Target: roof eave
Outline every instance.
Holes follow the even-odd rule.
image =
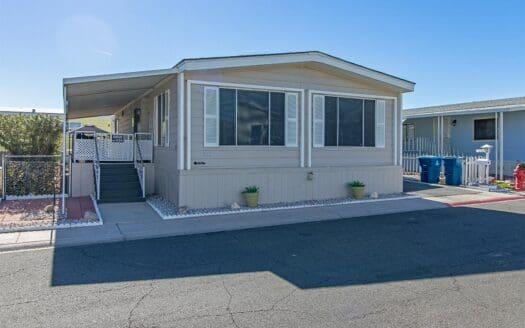
[[[143,71],[131,72],[111,74],[88,76],[75,77],[67,78],[63,78],[63,84],[64,86],[73,84],[94,82],[115,80],[131,78],[136,78],[152,76],[159,75],[163,75],[176,74],[179,70],[175,68],[171,68],[169,69],[164,69]]]
[[[174,67],[180,72],[187,71],[217,69],[254,66],[262,65],[281,64],[308,62],[317,62],[331,66],[356,74],[363,76],[394,86],[403,90],[403,92],[410,92],[414,90],[415,83],[378,71],[320,52],[303,52],[301,53],[289,53],[266,55],[258,55],[227,57],[204,58],[192,59],[185,59],[181,61]]]
[[[525,104],[521,105],[516,105],[504,106],[490,107],[474,109],[468,109],[448,111],[438,111],[430,113],[424,113],[420,114],[416,113],[412,114],[403,114],[402,112],[402,117],[405,119],[426,118],[440,116],[448,116],[471,115],[482,114],[500,112],[506,112],[521,111],[525,110]]]

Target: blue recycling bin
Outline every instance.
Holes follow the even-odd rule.
[[[438,183],[440,175],[441,168],[442,158],[438,156],[422,156],[418,158],[421,169],[420,178],[421,182],[434,183]]]
[[[448,157],[444,157],[443,159],[445,175],[445,181],[447,185],[459,186],[462,181],[462,157],[457,157],[450,156]]]

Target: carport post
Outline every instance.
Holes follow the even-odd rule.
[[[64,216],[65,212],[65,188],[66,166],[65,168],[66,162],[66,135],[67,113],[67,101],[66,96],[67,88],[65,85],[63,88],[63,107],[64,111],[63,118],[63,138],[62,161],[62,193],[61,212]]]
[[[500,180],[504,180],[504,113],[500,111],[499,128],[500,137],[499,135],[500,148],[499,146],[500,151],[499,158],[500,162],[499,169]]]

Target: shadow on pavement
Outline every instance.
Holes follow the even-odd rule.
[[[463,207],[292,225],[209,234],[123,242],[79,247],[55,249],[51,284],[55,286],[158,279],[164,279],[261,271],[270,271],[300,288],[311,288],[375,283],[525,269],[525,216],[520,214]]]
[[[416,182],[408,180],[403,180],[403,191],[406,193],[418,195],[424,197],[442,197],[458,195],[478,194],[482,191],[476,191],[469,189],[458,187],[443,185],[439,185]]]

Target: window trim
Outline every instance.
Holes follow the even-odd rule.
[[[169,107],[170,109],[169,101],[170,103],[170,99],[169,88],[157,94],[153,99],[154,105],[154,138],[155,140],[154,145],[158,147],[169,147],[169,125],[170,112]],[[158,128],[159,124],[158,123],[159,117],[158,98],[163,94],[165,98],[164,102],[166,119],[166,134],[164,144],[159,144],[159,133],[161,133]]]
[[[330,96],[343,97],[358,98],[374,100],[392,100],[394,109],[394,117],[391,122],[394,126],[394,146],[393,144],[394,152],[394,156],[397,156],[396,151],[397,145],[396,141],[398,137],[397,130],[397,121],[396,114],[398,110],[398,98],[393,96],[389,96],[373,94],[350,93],[346,92],[338,92],[323,90],[308,90],[308,112],[310,113],[308,121],[310,125],[309,129],[310,133],[309,149],[308,154],[308,167],[311,167],[312,163],[311,155],[314,148],[329,149],[338,149],[338,146],[314,146],[313,135],[313,114],[313,98],[315,95],[324,96]],[[386,116],[386,107],[385,110],[385,147],[369,147],[347,146],[341,146],[347,148],[356,148],[358,149],[365,148],[369,150],[375,149],[380,150],[386,149],[386,129],[387,125]],[[394,159],[394,162],[397,166],[397,159]]]
[[[365,134],[365,111],[364,113],[365,105],[365,101],[368,100],[374,101],[375,104],[377,100],[383,100],[376,98],[372,98],[368,96],[342,96],[335,94],[316,93],[312,93],[311,101],[313,104],[313,96],[323,96],[323,115],[325,110],[325,96],[337,98],[336,105],[336,136],[337,138],[335,147],[334,145],[327,146],[325,145],[326,141],[324,135],[326,128],[326,122],[323,118],[323,145],[315,145],[313,138],[313,129],[311,134],[312,136],[312,143],[314,148],[324,148],[328,149],[332,148],[345,148],[343,149],[352,148],[364,148],[369,149],[380,148],[384,148],[386,147],[370,146],[365,146],[364,138]],[[339,145],[339,122],[340,98],[353,99],[357,99],[362,100],[361,108],[362,122],[362,145],[358,146],[351,146]],[[312,113],[312,121],[314,119]],[[374,125],[374,132],[375,130],[375,123]],[[385,128],[386,130],[386,123]]]
[[[487,117],[482,117],[474,118],[472,121],[472,137],[473,142],[488,142],[497,140],[498,128],[496,119],[493,117],[485,116]],[[476,128],[475,122],[482,120],[490,120],[494,121],[494,135],[495,137],[491,139],[477,139],[475,138],[476,134],[476,131],[475,126]]]
[[[193,81],[190,83],[202,85],[203,89],[212,88],[217,90],[217,144],[207,144],[205,139],[204,142],[204,149],[215,149],[223,147],[233,148],[234,147],[243,148],[250,147],[263,148],[267,147],[278,148],[295,148],[299,147],[299,139],[300,120],[302,117],[300,116],[301,108],[300,98],[302,93],[301,89],[276,88],[259,86],[253,87],[249,85],[213,83],[205,84],[200,81]],[[263,92],[268,94],[268,126],[268,145],[238,145],[238,91],[248,91]],[[235,90],[235,145],[220,145],[220,88],[225,89],[231,89]],[[284,119],[285,139],[283,145],[271,145],[271,93],[275,93],[284,93],[284,104],[285,108]],[[287,138],[288,134],[287,123],[288,119],[287,112],[288,108],[286,103],[288,94],[295,94],[297,98],[296,104],[297,108],[296,117],[296,143],[292,145],[287,144]],[[203,130],[206,131],[206,116],[204,112]],[[204,96],[203,110],[205,111],[206,105]],[[297,91],[289,91],[291,90],[299,90]]]

